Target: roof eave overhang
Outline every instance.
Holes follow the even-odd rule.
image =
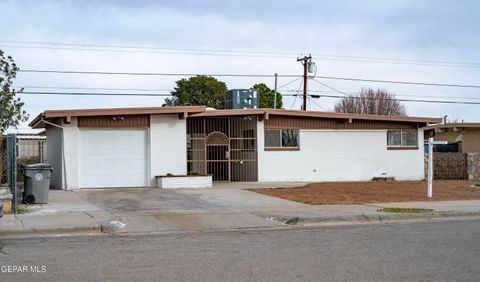
[[[399,116],[368,115],[352,114],[348,114],[328,112],[313,112],[293,111],[271,110],[267,110],[267,115],[276,115],[287,116],[300,117],[323,118],[328,118],[344,120],[351,122],[355,120],[378,121],[406,122],[413,123],[419,123],[427,125],[428,124],[441,122],[443,120],[441,118],[421,117]]]
[[[38,116],[33,119],[29,126],[33,128],[44,128],[45,124],[40,121],[43,119],[51,121],[60,118],[64,118],[66,123],[69,123],[72,117],[101,116],[131,115],[144,115],[167,114],[180,114],[179,118],[184,118],[192,114],[206,111],[206,106],[189,106],[187,107],[170,107],[134,108],[124,108],[102,109],[90,109],[68,110],[49,110],[39,114]]]

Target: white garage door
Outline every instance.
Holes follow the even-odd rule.
[[[100,130],[80,130],[80,188],[108,187],[126,187],[145,186],[147,177],[146,170],[147,143],[146,138],[147,134],[146,130],[115,130],[104,129]]]

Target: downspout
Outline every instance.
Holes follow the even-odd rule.
[[[61,144],[62,162],[63,166],[62,164],[64,178],[65,188],[64,190],[67,190],[68,186],[67,181],[66,163],[65,159],[64,142],[64,136],[63,127],[57,124],[44,120],[43,116],[42,116],[39,121],[32,126],[33,127],[34,127],[40,123],[42,122],[45,124],[62,129],[61,140]]]

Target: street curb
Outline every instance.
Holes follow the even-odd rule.
[[[480,217],[480,211],[476,212],[435,212],[427,214],[393,214],[389,213],[381,214],[365,214],[346,216],[327,216],[305,217],[283,216],[269,216],[265,219],[283,223],[285,227],[288,226],[294,227],[295,226],[322,224],[329,225],[338,225],[379,223],[383,223],[408,221],[449,219],[475,217]],[[136,233],[134,232],[103,232],[101,224],[87,226],[65,227],[37,228],[29,228],[17,230],[8,230],[0,231],[0,237],[34,237],[44,235],[82,235],[86,234],[97,235],[127,235]],[[213,229],[211,230],[199,230],[194,232],[223,231],[231,229]],[[240,228],[240,230],[253,230],[258,228]],[[175,234],[179,232],[173,230],[169,233]],[[275,227],[267,227],[266,230],[271,229],[275,229]],[[179,233],[190,233],[190,231],[183,231]],[[152,232],[138,232],[141,234],[145,233],[149,234]],[[230,230],[239,230],[239,228],[234,228]]]
[[[268,219],[277,221],[287,225],[317,224],[327,224],[370,223],[379,223],[414,220],[429,220],[450,218],[469,217],[480,216],[480,212],[433,212],[435,213],[423,214],[391,214],[387,213],[383,214],[366,214],[347,216],[329,216],[307,217],[269,216]]]
[[[73,233],[91,233],[93,232],[101,234],[101,225],[92,225],[90,226],[86,226],[64,227],[38,228],[31,228],[16,230],[12,230],[0,231],[0,236],[7,236],[42,235],[62,234]]]

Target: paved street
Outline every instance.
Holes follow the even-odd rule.
[[[0,263],[3,270],[8,266],[46,266],[46,273],[0,273],[1,281],[165,281],[323,281],[327,280],[396,281],[422,280],[437,281],[457,280],[477,281],[480,276],[480,221],[457,221],[453,222],[422,222],[395,224],[342,226],[301,229],[205,233],[192,233],[180,235],[101,237],[56,237],[37,239],[0,239]]]

